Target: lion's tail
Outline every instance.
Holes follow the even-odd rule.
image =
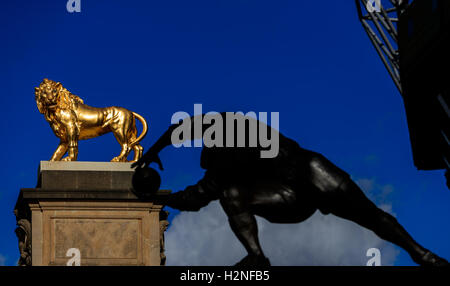
[[[140,115],[134,112],[131,113],[141,122],[143,126],[143,130],[139,137],[133,141],[130,145],[130,147],[131,147],[140,142],[146,135],[148,130],[148,126],[146,120]]]

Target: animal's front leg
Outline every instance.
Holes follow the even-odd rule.
[[[77,159],[78,152],[78,148],[76,144],[75,146],[69,146],[68,149],[68,156],[62,159],[62,161],[76,161]]]
[[[75,161],[77,160],[78,150],[78,136],[79,134],[78,129],[74,121],[70,121],[67,125],[66,128],[67,132],[68,150],[68,156],[62,159],[62,161]]]
[[[68,143],[63,141],[61,141],[59,145],[53,155],[50,161],[60,161],[63,156],[67,151],[68,147]]]

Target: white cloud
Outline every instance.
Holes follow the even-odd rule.
[[[391,244],[379,238],[372,232],[352,222],[344,220],[332,215],[323,216],[318,210],[310,219],[298,224],[273,224],[261,218],[257,218],[258,223],[260,240],[265,253],[273,265],[365,265],[369,259],[366,255],[367,248],[380,248],[382,265],[392,265],[398,253],[397,249]],[[244,248],[233,234],[228,224],[227,218],[219,203],[215,201],[198,212],[182,212],[175,218],[166,234],[166,252],[168,265],[233,265],[246,255]],[[386,198],[385,190],[386,186],[378,186],[373,180],[361,179],[356,182],[367,192],[369,197],[376,197],[375,202],[384,210],[392,213],[392,207],[390,203],[379,198]]]

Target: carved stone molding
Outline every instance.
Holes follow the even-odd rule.
[[[17,204],[14,213],[16,217],[16,222],[17,228],[14,230],[18,238],[18,245],[20,253],[20,258],[18,262],[18,266],[32,266],[32,239],[31,220],[30,211],[25,204]]]
[[[163,266],[164,266],[166,262],[165,249],[165,232],[167,229],[169,225],[169,221],[167,220],[169,213],[168,211],[163,211],[163,209],[160,213],[160,222],[159,220],[160,226],[160,253],[161,261],[160,265]]]

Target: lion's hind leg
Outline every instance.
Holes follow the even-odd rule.
[[[138,143],[136,143],[133,147],[134,155],[134,159],[130,162],[135,162],[139,160],[142,157],[143,153],[143,147]]]
[[[131,138],[135,138],[137,133],[134,117],[132,113],[125,109],[121,108],[117,108],[117,113],[110,127],[115,137],[122,148],[121,152],[119,156],[115,157],[110,161],[115,162],[127,162],[127,158],[133,146],[131,145],[132,141]]]
[[[142,157],[143,153],[143,147],[138,143],[140,142],[135,142],[137,138],[137,130],[135,124],[134,124],[129,133],[128,141],[129,147],[130,145],[134,152],[134,157],[132,161],[130,162],[135,162],[139,160]]]
[[[136,122],[133,118],[133,120],[129,129],[128,136],[127,135],[128,141],[128,146],[130,146],[130,150],[131,152],[131,148],[134,152],[134,157],[132,161],[130,162],[135,162],[139,160],[142,157],[143,153],[143,148],[140,144],[140,142],[136,142],[138,133],[137,130],[136,126]]]
[[[112,159],[111,162],[127,162],[127,158],[131,150],[129,143],[129,141],[123,128],[119,128],[121,129],[115,131],[114,134],[115,137],[122,148],[120,154]]]

